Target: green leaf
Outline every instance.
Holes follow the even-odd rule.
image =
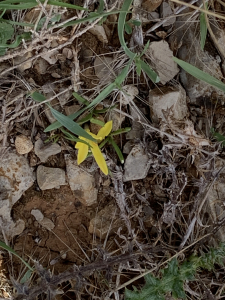
[[[186,62],[175,57],[173,57],[173,60],[188,73],[196,78],[201,80],[225,92],[225,84],[219,80],[205,72],[204,72],[190,64]]]
[[[90,104],[88,100],[87,100],[81,96],[76,92],[73,92],[73,94],[74,98],[75,98],[82,104],[86,105],[86,106]]]
[[[91,118],[90,121],[91,123],[99,125],[103,127],[105,124],[106,123],[102,121],[94,118]]]
[[[87,11],[88,9],[83,7],[71,4],[64,2],[57,1],[53,0],[48,0],[48,4],[51,5],[63,7],[74,9],[79,10],[83,10]],[[41,0],[42,3],[44,3],[44,0]]]
[[[26,281],[27,283],[30,278],[33,272],[34,271],[28,270],[21,279],[20,282],[22,284],[26,283]]]
[[[214,138],[219,142],[221,142],[222,145],[225,146],[225,136],[219,133],[215,132],[214,128],[211,128],[211,133],[212,133]]]
[[[132,32],[132,28],[128,22],[126,22],[125,25],[125,30],[127,34],[131,34]]]
[[[200,12],[200,31],[201,43],[200,41],[201,45],[201,49],[204,50],[205,43],[207,34],[207,25],[206,18],[207,18],[206,14],[202,12],[201,14]],[[207,7],[206,8],[207,10]]]
[[[81,136],[92,141],[96,141],[93,137],[86,132],[82,127],[75,122],[70,119],[70,118],[50,107],[51,112],[53,116],[58,122],[73,133],[79,136]],[[47,130],[43,131],[46,132],[46,131]]]
[[[32,100],[34,100],[38,102],[42,102],[42,101],[46,100],[46,97],[42,94],[36,91],[35,91],[29,95],[34,99]]]
[[[4,22],[0,22],[0,45],[2,44],[6,44],[7,41],[12,38],[12,37],[14,33],[14,29],[12,25],[10,24],[8,24]]]
[[[141,74],[142,67],[141,64],[141,60],[139,59],[135,59],[136,70],[139,77]]]
[[[0,9],[25,9],[32,8],[38,6],[38,2],[35,0],[6,0],[0,2]],[[82,10],[88,10],[88,9],[83,7],[67,3],[53,0],[49,0],[48,3],[50,5],[65,7],[73,9]],[[38,0],[42,3],[44,3],[46,1],[44,0]],[[22,3],[24,4],[21,4]]]
[[[124,162],[124,158],[122,153],[120,149],[116,143],[115,142],[113,138],[111,136],[109,140],[111,144],[114,148],[119,158],[121,163],[123,164]]]
[[[22,258],[10,247],[5,244],[4,242],[0,241],[0,247],[1,247],[6,250],[8,251],[20,259],[23,263],[29,270],[33,272],[33,268]]]
[[[127,128],[122,128],[111,133],[110,132],[110,136],[115,136],[120,134],[129,132],[131,129],[131,127],[125,127]]]
[[[152,70],[150,66],[145,63],[145,62],[141,60],[141,62],[140,60],[142,70],[143,70],[154,83],[158,83],[160,80],[160,79],[155,71]]]
[[[131,19],[129,22],[136,26],[140,26],[141,25],[141,21],[139,20],[137,20]]]
[[[60,128],[62,126],[60,122],[57,121],[48,126],[45,130],[45,132],[47,132]],[[76,119],[77,117],[83,113],[86,109],[86,107],[84,108],[83,109],[68,116],[67,117],[72,120]]]

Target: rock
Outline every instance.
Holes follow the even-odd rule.
[[[44,217],[44,216],[41,211],[37,209],[33,209],[31,212],[31,213],[35,218],[37,222],[45,228],[51,231],[52,230],[53,230],[55,226],[53,222],[48,218]]]
[[[131,103],[129,102],[132,102],[139,93],[138,88],[133,85],[124,85],[120,93],[119,94],[119,100],[121,104],[126,105]]]
[[[146,51],[146,56],[150,58],[152,63],[155,70],[158,74],[160,79],[160,81],[163,85],[174,78],[177,73],[178,75],[179,69],[177,65],[174,61],[173,58],[173,52],[170,50],[169,45],[166,41],[162,40],[162,41],[150,43],[149,47]]]
[[[108,233],[109,231],[109,235],[112,234],[117,231],[120,227],[124,226],[124,222],[121,219],[118,214],[118,210],[115,204],[113,203],[109,203],[105,208],[98,212],[96,216],[90,221],[89,229],[88,230],[90,234],[94,234],[98,237],[102,239],[104,239]]]
[[[32,67],[32,61],[25,62],[25,61],[33,56],[34,55],[30,52],[28,52],[22,56],[18,56],[14,58],[14,64],[17,65],[23,63],[22,65],[17,67],[17,70],[22,73],[23,72],[28,69]]]
[[[65,108],[64,106],[65,112],[67,116],[72,114],[76,112],[80,109],[80,105],[73,105],[69,106],[65,106]]]
[[[148,156],[145,152],[144,147],[140,144],[134,146],[125,161],[124,170],[124,179],[123,177],[124,182],[130,181],[133,180],[137,180],[145,178],[147,176],[150,166],[151,161]]]
[[[108,56],[100,56],[95,59],[94,66],[96,76],[100,79],[102,83],[107,83],[112,82],[114,77],[111,71],[112,70],[112,66],[113,58]]]
[[[159,14],[155,12],[150,12],[147,10],[153,8],[153,5],[150,5],[153,4],[155,2],[159,2],[159,0],[151,0],[153,1],[147,0],[142,2],[142,0],[135,0],[133,1],[132,18],[134,20],[140,20],[143,25],[146,24],[148,24],[152,22],[156,22],[159,18]],[[143,7],[143,3],[145,3],[145,8]],[[151,4],[150,3],[151,1]]]
[[[57,60],[58,62],[58,57],[59,51],[56,50],[50,51],[46,48],[43,48],[43,54],[40,56],[50,64],[52,65],[56,64]]]
[[[142,3],[142,8],[147,11],[149,12],[153,12],[154,11],[161,5],[162,1],[163,0],[144,0]]]
[[[130,115],[131,115],[133,119],[132,120],[132,128],[126,135],[126,139],[131,139],[129,140],[136,139],[142,139],[144,132],[144,131],[142,124],[138,121],[141,121],[145,122],[145,120],[140,111],[136,111],[138,110],[134,107],[130,105],[129,107],[130,111]]]
[[[39,139],[35,142],[34,151],[35,153],[39,158],[41,162],[46,162],[49,157],[53,155],[55,155],[61,152],[61,148],[59,144],[55,143],[53,144],[49,144],[45,145],[41,139]]]
[[[31,212],[31,216],[32,214],[39,223],[43,220],[44,216],[40,210],[38,209],[33,209]]]
[[[123,153],[128,154],[130,153],[134,145],[133,141],[131,140],[127,142],[126,142],[123,148]]]
[[[108,41],[106,33],[104,27],[101,25],[94,25],[91,29],[87,30],[97,37],[100,42],[104,43],[108,43]]]
[[[174,25],[174,30],[169,39],[170,42],[174,49],[177,53],[177,57],[207,73],[215,77],[220,80],[224,78],[223,77],[220,66],[221,60],[217,52],[210,43],[210,39],[207,39],[204,52],[201,50],[200,43],[200,38],[198,33],[200,32],[199,25],[195,23],[186,22],[188,18],[186,15],[178,18]],[[205,105],[208,97],[211,108],[211,102],[212,96],[214,93],[216,101],[220,100],[224,101],[225,99],[224,93],[218,89],[192,76],[186,72],[181,68],[180,77],[181,81],[192,104]]]
[[[41,190],[44,190],[56,188],[60,186],[60,185],[64,185],[66,184],[65,179],[65,171],[59,168],[51,168],[40,165],[37,169],[37,182]]]
[[[42,58],[38,58],[36,62],[35,63],[34,68],[37,72],[37,73],[41,74],[45,74],[46,73],[49,66],[48,62]]]
[[[176,19],[176,16],[172,16],[174,15],[174,13],[171,8],[170,4],[166,2],[163,2],[160,10],[161,19],[164,19],[170,16],[171,16],[162,26],[164,27],[169,26],[175,23]]]
[[[107,120],[111,120],[113,121],[112,132],[117,130],[121,128],[122,123],[125,119],[125,116],[119,112],[118,112],[114,110],[113,110],[109,112],[109,119]]]
[[[82,47],[80,52],[79,55],[80,53],[80,58],[79,60],[81,64],[83,64],[91,61],[93,56],[93,51],[90,49],[88,49],[84,47]]]
[[[20,135],[16,137],[15,141],[15,145],[16,149],[19,154],[26,154],[30,152],[33,148],[33,144],[29,138],[23,135]]]
[[[73,57],[73,53],[71,49],[66,47],[64,49],[63,47],[62,53],[65,57],[66,59],[70,59],[70,61]]]
[[[154,122],[159,122],[160,119],[165,120],[165,118],[163,114],[163,110],[171,109],[174,118],[178,120],[181,120],[188,116],[188,109],[186,101],[186,94],[184,89],[180,86],[179,88],[167,87],[163,87],[159,89],[157,88],[154,89],[149,92],[149,101],[151,113],[151,117]]]
[[[77,165],[77,162],[73,159],[72,159],[70,155],[65,155],[66,169],[70,187],[72,191],[73,191],[75,195],[83,205],[88,206],[97,203],[97,197],[98,191],[96,187],[95,180],[94,176],[90,174]]]
[[[11,209],[14,204],[19,200],[22,195],[27,189],[31,187],[35,179],[32,168],[29,167],[28,160],[23,156],[17,154],[13,152],[7,152],[2,158],[0,162],[0,212],[1,226],[4,231],[6,235],[10,240],[14,236],[19,234],[25,229],[25,224],[23,220],[19,220],[14,223],[11,217]]]

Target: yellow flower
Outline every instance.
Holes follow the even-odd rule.
[[[109,121],[100,129],[97,135],[91,133],[89,129],[85,131],[87,131],[95,140],[96,138],[96,142],[94,142],[88,139],[82,137],[78,137],[81,139],[85,141],[91,146],[90,148],[94,157],[96,161],[96,162],[101,170],[105,175],[108,175],[108,168],[106,162],[100,149],[98,145],[98,142],[100,142],[105,139],[106,136],[108,136],[112,129],[112,121]],[[81,142],[77,142],[75,146],[76,149],[78,149],[78,153],[77,160],[78,165],[82,163],[86,158],[88,154],[89,149],[88,145]]]

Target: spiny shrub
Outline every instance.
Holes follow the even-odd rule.
[[[215,264],[224,265],[225,251],[225,243],[221,243],[219,247],[210,249],[209,252],[199,256],[192,255],[188,260],[179,265],[178,260],[175,258],[171,260],[165,268],[160,271],[161,275],[162,276],[156,277],[152,274],[147,274],[145,277],[145,284],[140,291],[135,286],[133,291],[127,289],[125,292],[125,300],[165,300],[165,295],[171,293],[174,298],[178,298],[185,299],[186,295],[184,289],[184,285],[185,281],[194,281],[196,272],[200,271],[200,268],[209,270],[213,270]]]

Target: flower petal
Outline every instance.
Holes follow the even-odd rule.
[[[104,139],[107,135],[108,136],[112,129],[112,121],[110,121],[106,123],[99,131],[97,135],[97,139],[98,138]]]
[[[88,145],[87,145],[83,143],[78,142],[76,145],[77,150],[78,148],[77,163],[78,165],[82,163],[86,158],[88,154],[88,147],[89,149]],[[80,145],[77,145],[78,144]]]
[[[105,175],[108,175],[108,168],[106,162],[100,149],[96,143],[92,142],[91,145],[92,146],[91,150],[96,161],[96,162],[101,170]]]

